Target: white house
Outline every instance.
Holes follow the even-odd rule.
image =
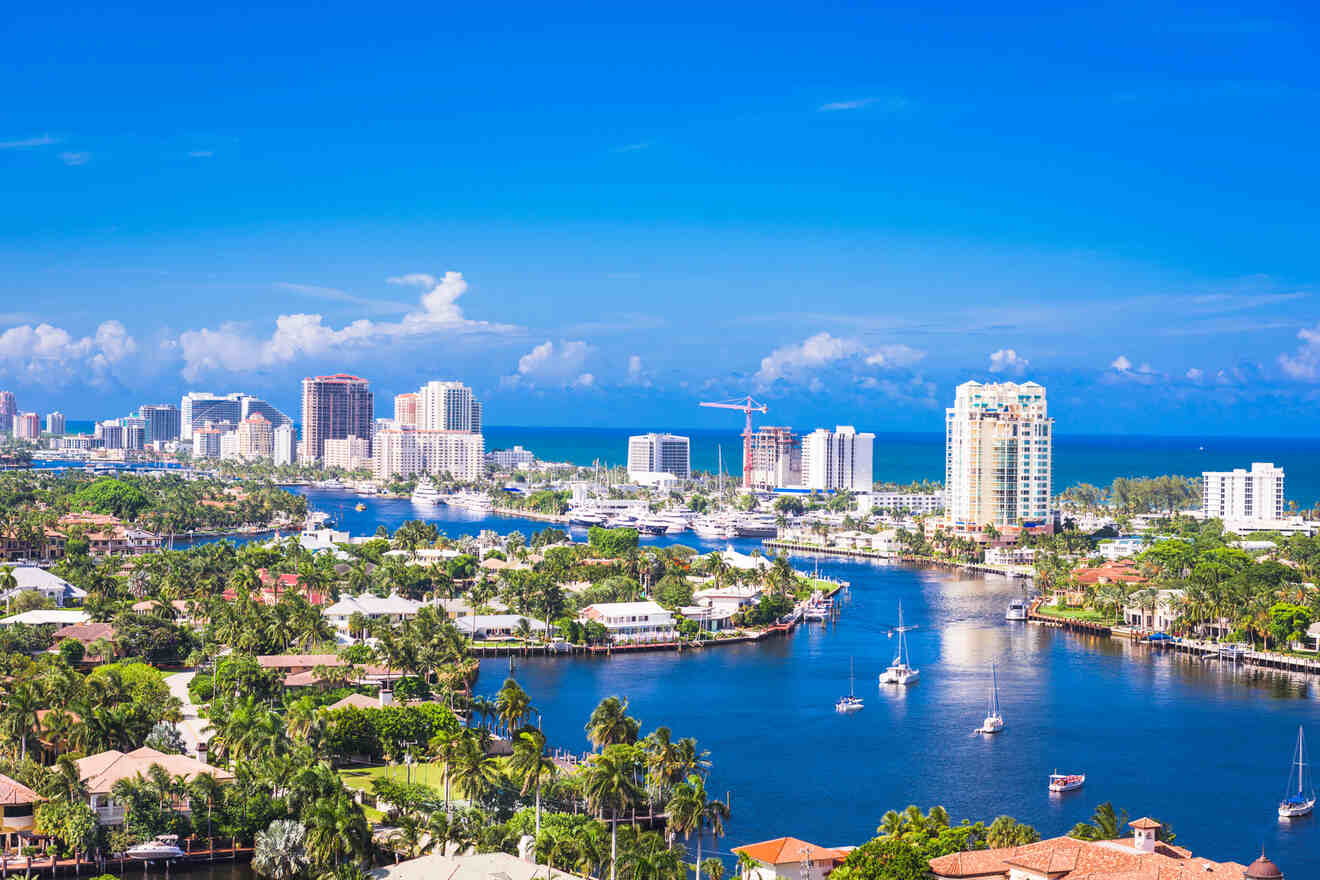
[[[599,603],[585,607],[579,616],[585,622],[595,622],[605,627],[613,642],[659,642],[672,640],[676,636],[673,614],[651,600],[635,602]]]
[[[370,621],[385,619],[392,623],[415,617],[422,604],[393,593],[384,598],[365,593],[357,597],[346,596],[323,610],[323,614],[332,625],[345,633],[348,629],[348,621],[353,614],[360,613]]]
[[[1142,551],[1149,542],[1144,537],[1136,536],[1126,536],[1102,541],[1098,544],[1097,553],[1104,558],[1111,561],[1131,557]]]
[[[1173,626],[1178,617],[1177,603],[1185,594],[1183,590],[1167,589],[1157,591],[1154,603],[1143,607],[1141,603],[1130,600],[1123,610],[1123,619],[1127,624],[1141,629],[1159,632],[1168,632]]]
[[[30,626],[35,626],[51,624],[62,626],[85,623],[90,620],[90,615],[84,611],[72,609],[34,609],[0,619],[0,625],[13,625],[18,624]]]
[[[521,621],[526,621],[534,635],[540,635],[546,633],[546,624],[534,617],[514,614],[497,614],[493,615],[469,615],[456,618],[452,621],[460,632],[475,640],[513,639]]]
[[[80,601],[86,598],[86,592],[47,570],[34,566],[16,566],[11,571],[17,583],[15,588],[0,594],[0,600],[4,600],[6,609],[10,600],[16,597],[23,592],[33,591],[38,592],[58,606],[63,606],[68,602],[74,600]]]

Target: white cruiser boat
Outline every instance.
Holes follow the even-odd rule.
[[[864,704],[863,700],[855,695],[854,690],[854,677],[853,658],[850,659],[849,695],[840,698],[836,703],[835,708],[838,713],[850,713],[858,711],[864,708]]]
[[[987,710],[987,715],[982,724],[975,732],[985,734],[995,734],[1003,730],[1005,725],[999,704],[997,681],[997,666],[992,660],[992,685]]]
[[[1005,619],[1009,621],[1026,621],[1028,618],[1028,607],[1026,599],[1013,599],[1009,604],[1005,614]]]
[[[583,526],[599,526],[605,523],[606,517],[602,514],[583,509],[584,510],[575,509],[569,511],[569,521],[570,525]]]
[[[449,505],[473,512],[488,512],[492,510],[493,505],[489,497],[480,493],[472,492],[461,492],[450,496],[446,501]]]
[[[902,608],[900,601],[898,610],[899,618],[899,623],[896,629],[898,636],[898,648],[894,659],[890,666],[879,675],[879,683],[884,684],[892,684],[904,686],[917,682],[919,675],[919,670],[911,666],[905,636],[906,631],[915,627],[904,626]]]
[[[692,529],[699,537],[711,539],[725,540],[737,537],[737,531],[733,523],[726,517],[718,515],[713,515],[700,518],[693,522]]]
[[[1085,784],[1086,774],[1059,774],[1057,771],[1049,776],[1048,790],[1055,793],[1072,791],[1079,789]]]
[[[761,514],[745,514],[735,519],[733,525],[736,537],[750,538],[752,537],[773,538],[778,536],[778,527],[774,517]]]
[[[136,845],[125,850],[125,855],[135,860],[152,861],[165,860],[183,857],[186,853],[177,845],[178,839],[177,835],[160,835],[149,842]]]
[[[413,504],[434,506],[444,503],[444,498],[437,488],[428,480],[420,480],[409,498]]]
[[[1316,794],[1313,786],[1307,784],[1307,766],[1304,760],[1304,733],[1299,725],[1299,733],[1292,767],[1296,772],[1297,785],[1294,791],[1292,784],[1292,769],[1290,775],[1287,792],[1278,807],[1278,817],[1283,818],[1294,818],[1308,815],[1312,812],[1316,802]]]
[[[664,519],[657,517],[647,517],[637,521],[635,525],[639,533],[643,535],[654,536],[665,534],[669,528],[669,523]]]

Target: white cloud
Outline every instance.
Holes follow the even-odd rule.
[[[908,366],[923,358],[926,353],[902,344],[891,344],[875,347],[868,347],[857,339],[836,337],[827,332],[819,332],[800,343],[779,347],[761,360],[760,367],[753,378],[757,388],[764,390],[778,381],[802,381],[810,385],[812,371],[849,361],[861,360],[866,366],[888,368]]]
[[[11,327],[0,334],[0,374],[11,376],[22,380],[59,386],[80,378],[99,385],[115,368],[137,350],[136,342],[120,322],[112,320],[101,323],[92,336],[75,337],[66,330],[47,323]]]
[[[512,387],[543,385],[584,388],[595,386],[595,378],[593,374],[582,369],[591,350],[585,341],[561,341],[558,345],[548,340],[534,348],[519,359],[516,373],[501,380],[505,386]]]
[[[885,98],[871,97],[849,100],[830,102],[821,105],[817,108],[817,112],[833,112],[857,110],[881,104],[882,109],[895,112],[907,109],[912,104],[907,98],[895,96]]]
[[[509,333],[516,327],[465,318],[457,301],[469,287],[460,272],[447,272],[442,278],[419,272],[390,278],[390,284],[418,287],[423,290],[419,304],[396,322],[375,322],[362,318],[338,329],[325,324],[320,314],[280,314],[273,333],[267,338],[252,338],[240,324],[223,324],[219,328],[187,331],[179,336],[180,351],[184,360],[183,376],[191,381],[212,370],[247,371],[349,348],[361,348],[442,334]]]
[[[68,166],[80,166],[86,164],[92,158],[92,154],[88,152],[75,152],[67,151],[59,154],[59,158]]]
[[[1029,364],[1029,360],[1019,355],[1013,348],[1003,348],[991,353],[989,357],[990,363],[989,369],[991,373],[1004,373],[1022,376]]]
[[[1306,381],[1313,381],[1320,377],[1320,324],[1315,329],[1303,328],[1297,332],[1297,338],[1302,341],[1294,353],[1290,355],[1285,353],[1278,356],[1278,361],[1285,374],[1294,379]]]
[[[626,383],[632,385],[648,387],[652,384],[650,378],[645,371],[642,358],[639,354],[634,354],[628,357],[626,372]]]
[[[1185,374],[1185,378],[1193,382],[1200,381],[1204,376],[1204,372],[1199,368],[1189,368]]]
[[[899,343],[883,345],[872,350],[865,360],[866,364],[870,366],[891,367],[902,367],[909,366],[923,359],[927,353],[904,344]]]
[[[1120,355],[1110,364],[1111,368],[1123,372],[1130,371],[1132,367],[1132,363],[1125,355]]]
[[[5,141],[0,141],[0,149],[17,149],[30,148],[51,145],[57,143],[59,140],[49,135],[40,135],[31,137]]]
[[[1138,366],[1134,366],[1131,360],[1125,355],[1119,355],[1109,366],[1115,373],[1105,375],[1105,381],[1112,382],[1121,381],[1150,385],[1167,378],[1163,373],[1155,369],[1148,363],[1143,362]]]

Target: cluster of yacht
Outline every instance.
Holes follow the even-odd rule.
[[[466,491],[445,495],[429,481],[423,480],[418,483],[411,496],[412,504],[419,506],[435,506],[443,504],[448,506],[479,513],[485,513],[491,511],[493,507],[492,503],[486,495],[475,492]]]
[[[711,514],[699,514],[686,508],[675,508],[640,515],[610,511],[585,506],[572,509],[568,513],[570,525],[583,527],[600,526],[611,528],[634,528],[644,535],[678,534],[690,530],[700,537],[715,540],[725,540],[733,538],[774,537],[779,533],[774,515],[742,512],[723,512]]]

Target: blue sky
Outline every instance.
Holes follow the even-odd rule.
[[[1264,3],[1189,8],[1171,3],[906,7],[876,4],[454,5],[223,7],[27,8],[11,16],[0,74],[11,88],[0,111],[0,385],[17,391],[21,407],[106,417],[195,388],[254,391],[294,410],[301,376],[345,369],[370,378],[382,399],[432,378],[463,378],[482,393],[492,424],[717,426],[728,418],[694,404],[749,391],[770,404],[770,422],[849,423],[877,430],[938,430],[957,381],[1027,377],[1047,384],[1061,427],[1076,432],[1279,434],[1315,430],[1320,361],[1317,19],[1304,4]]]

